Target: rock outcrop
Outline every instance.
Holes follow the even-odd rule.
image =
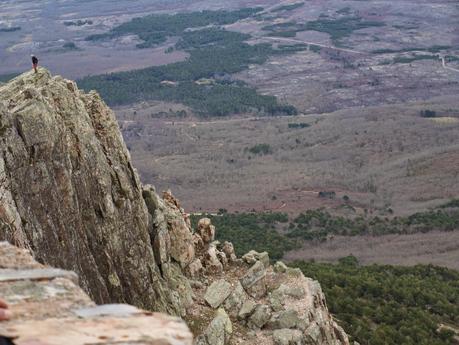
[[[127,302],[144,308],[176,314],[184,314],[185,303],[174,287],[178,284],[174,265],[183,266],[193,260],[194,253],[190,244],[191,234],[179,207],[166,199],[162,200],[147,186],[144,190],[133,167],[114,115],[95,92],[87,94],[79,90],[74,82],[50,75],[44,68],[37,73],[25,73],[0,88],[0,194],[2,201],[0,208],[0,238],[22,247],[31,249],[38,261],[77,272],[82,286],[97,303]]]
[[[183,316],[196,336],[196,343],[202,345],[253,344],[293,344],[348,345],[347,336],[328,312],[323,294],[318,283],[304,276],[300,270],[290,268],[281,263],[271,266],[268,254],[251,251],[238,260],[231,243],[215,241],[216,230],[208,218],[200,219],[195,233],[191,226],[189,217],[169,191],[160,197],[152,186],[143,186],[132,164],[113,114],[95,92],[85,93],[79,90],[74,82],[50,75],[44,68],[36,74],[27,72],[0,88],[0,239],[31,250],[39,262],[74,271],[80,276],[80,284],[97,303],[129,303],[145,309]]]
[[[78,276],[72,272],[43,266],[33,260],[27,250],[17,248],[5,242],[0,242],[0,296],[8,301],[12,316],[8,322],[0,322],[0,344],[10,344],[5,339],[14,339],[11,344],[19,345],[34,344],[60,345],[64,344],[71,345],[97,344],[102,345],[114,344],[165,345],[191,345],[193,341],[192,334],[181,319],[162,314],[148,312],[126,304],[113,304],[96,306],[77,284]]]

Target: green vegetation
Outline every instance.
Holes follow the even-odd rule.
[[[459,210],[438,210],[416,213],[407,217],[382,218],[377,216],[373,217],[360,217],[350,218],[339,216],[334,216],[323,210],[308,210],[297,217],[289,224],[289,228],[286,236],[290,238],[294,238],[306,240],[317,240],[322,241],[326,239],[328,235],[357,236],[355,235],[371,235],[376,236],[388,234],[406,234],[433,231],[431,230],[448,231],[459,230]]]
[[[168,37],[179,36],[183,36],[184,30],[192,28],[199,28],[211,25],[224,25],[231,24],[239,20],[247,18],[261,11],[263,8],[245,8],[234,11],[226,11],[222,10],[216,11],[208,11],[185,13],[180,13],[172,15],[158,15],[156,14],[134,19],[128,22],[114,28],[110,32],[103,34],[97,34],[86,37],[86,40],[91,41],[104,40],[111,39],[129,34],[134,34],[144,41],[137,46],[140,48],[148,48],[165,42]]]
[[[422,60],[438,60],[439,57],[437,55],[415,54],[413,56],[409,57],[403,57],[405,56],[399,57],[395,57],[392,61],[392,63],[403,63],[401,64],[411,63],[415,61]]]
[[[174,49],[186,50],[190,57],[184,61],[162,66],[157,66],[144,69],[83,78],[78,84],[85,90],[96,89],[109,105],[119,105],[148,100],[162,100],[181,103],[191,107],[196,114],[203,116],[223,116],[236,113],[256,113],[260,115],[295,115],[298,111],[292,106],[278,103],[276,97],[261,95],[242,82],[233,80],[230,75],[244,70],[251,64],[263,64],[270,55],[288,53],[298,48],[289,48],[283,47],[275,49],[269,44],[250,45],[244,42],[251,36],[242,33],[232,32],[216,27],[192,30],[185,30],[212,24],[217,25],[228,24],[256,13],[260,9],[243,9],[236,11],[208,11],[170,15],[156,15],[134,19],[130,22],[123,24],[106,34],[88,37],[91,40],[113,38],[128,33],[134,33],[144,40],[141,48],[164,42],[167,37],[181,36]],[[212,83],[202,84],[197,81],[208,78]],[[174,83],[161,83],[169,80]],[[173,51],[169,47],[168,52]]]
[[[446,55],[445,58],[446,61],[449,62],[456,62],[458,61],[459,63],[459,57],[457,56],[450,55]]]
[[[455,199],[453,199],[446,203],[440,206],[439,208],[459,208],[459,198]]]
[[[287,222],[288,218],[286,214],[280,213],[251,213],[229,214],[224,212],[220,215],[216,216],[205,215],[211,219],[216,228],[216,239],[220,241],[231,241],[234,245],[237,255],[240,256],[253,249],[257,251],[268,251],[272,260],[277,260],[283,257],[284,252],[295,248],[295,244],[291,240],[287,239],[276,231],[277,227]],[[197,221],[203,216],[192,216],[192,225],[196,228]]]
[[[182,39],[176,44],[175,48],[177,49],[188,50],[194,48],[201,48],[214,45],[227,46],[236,45],[250,38],[250,35],[237,32],[229,31],[218,28],[206,28],[206,29],[184,32],[182,35]]]
[[[338,265],[307,262],[297,262],[293,265],[300,268],[305,275],[319,281],[326,295],[328,307],[351,337],[360,344],[379,345],[453,345],[453,332],[445,330],[438,332],[439,324],[444,323],[459,327],[459,273],[450,269],[432,266],[397,267],[383,265],[359,266],[355,257],[342,258]]]
[[[441,45],[435,45],[427,48],[417,47],[408,48],[394,49],[385,49],[387,48],[374,50],[371,53],[378,54],[402,53],[420,51],[433,53],[437,53],[443,50],[447,50],[452,48],[451,46]]]
[[[64,24],[66,26],[75,26],[92,25],[93,23],[93,21],[91,20],[79,20],[75,21],[64,21],[63,25]]]
[[[296,129],[300,129],[310,127],[311,125],[307,123],[302,122],[300,123],[290,123],[288,124],[288,128]]]
[[[416,213],[407,217],[382,218],[377,216],[371,217],[349,217],[335,216],[321,209],[313,210],[308,210],[293,219],[288,219],[287,215],[279,213],[253,213],[231,214],[224,212],[219,212],[225,216],[210,217],[218,223],[218,233],[221,227],[234,230],[224,230],[224,236],[227,240],[231,234],[242,233],[247,225],[252,229],[276,229],[280,231],[275,234],[270,234],[271,237],[275,236],[279,241],[268,244],[261,234],[258,239],[249,234],[250,245],[278,255],[294,244],[298,245],[302,241],[325,241],[329,235],[353,236],[362,235],[380,236],[390,234],[409,234],[436,230],[441,231],[450,231],[459,230],[459,199],[455,199],[450,202],[441,206],[435,210],[424,212]],[[272,149],[266,148],[261,144],[253,147],[253,151],[264,155]],[[343,197],[344,202],[349,202],[349,197]],[[239,241],[245,241],[244,237],[240,237]],[[244,251],[248,247],[244,246],[240,249]]]
[[[80,48],[78,48],[74,42],[67,42],[63,44],[62,48],[67,51],[78,50],[80,50]]]
[[[257,155],[266,155],[271,154],[274,152],[269,144],[257,144],[249,148],[246,149],[246,150],[251,153]]]
[[[0,82],[7,82],[16,77],[20,74],[19,72],[17,73],[12,73],[0,75]]]
[[[305,3],[303,2],[300,2],[289,5],[285,5],[277,7],[270,11],[272,12],[289,11],[294,10],[301,7],[305,5]]]
[[[363,20],[362,18],[356,17],[344,17],[332,19],[328,19],[323,17],[315,21],[307,22],[305,30],[311,30],[328,33],[335,45],[340,45],[339,41],[344,38],[351,35],[354,31],[371,27],[380,27],[385,25],[383,22]]]
[[[20,26],[16,26],[14,27],[0,28],[0,33],[3,32],[13,32],[21,30],[21,27]]]
[[[335,45],[339,45],[341,39],[351,35],[354,31],[371,27],[378,27],[386,25],[383,22],[363,20],[362,18],[350,16],[335,18],[328,18],[322,15],[319,19],[302,24],[293,21],[271,25],[266,26],[261,29],[268,31],[270,36],[282,36],[291,37],[296,35],[296,32],[310,30],[322,32],[329,34]]]
[[[436,116],[436,111],[430,110],[426,109],[428,110],[422,110],[420,111],[420,115],[421,117],[430,118],[435,118]]]

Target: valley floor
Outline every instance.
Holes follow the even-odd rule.
[[[387,235],[374,237],[370,236],[336,236],[332,239],[319,244],[311,242],[306,243],[301,249],[288,252],[284,257],[285,261],[304,260],[315,260],[319,262],[336,262],[341,258],[350,255],[356,256],[362,265],[376,264],[402,265],[409,266],[419,264],[430,264],[447,267],[452,269],[459,270],[459,231],[445,232],[434,232],[412,234],[410,235]]]

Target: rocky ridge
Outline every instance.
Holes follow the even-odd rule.
[[[250,252],[238,260],[231,243],[215,241],[215,229],[208,218],[201,219],[196,230],[192,229],[188,216],[169,191],[160,198],[152,186],[143,186],[134,168],[112,112],[95,92],[85,93],[79,90],[74,82],[50,75],[44,68],[37,73],[25,73],[0,88],[0,239],[31,250],[38,261],[77,272],[80,276],[80,284],[97,303],[129,303],[145,309],[183,316],[196,336],[196,343],[200,345],[253,344],[348,344],[348,338],[329,313],[319,284],[303,275],[299,270],[291,269],[279,262],[271,267],[267,253]]]

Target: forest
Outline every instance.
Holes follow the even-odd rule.
[[[390,234],[409,234],[436,230],[441,231],[459,231],[459,199],[453,199],[437,208],[428,211],[415,213],[411,215],[402,217],[385,217],[366,215],[367,216],[346,217],[334,215],[323,209],[307,210],[293,218],[284,213],[273,212],[269,213],[228,213],[222,210],[219,215],[207,215],[217,227],[217,240],[232,240],[239,254],[243,254],[250,248],[270,252],[273,259],[281,258],[285,251],[301,246],[301,241],[325,241],[331,235],[351,236],[364,235],[380,236]],[[258,154],[266,154],[270,149],[263,144],[258,144],[251,148]]]
[[[341,259],[338,264],[332,264],[309,262],[296,262],[291,265],[301,269],[305,275],[319,281],[326,295],[328,307],[352,339],[363,345],[450,345],[454,343],[453,339],[454,333],[446,328],[439,328],[442,323],[457,328],[459,324],[459,272],[450,269],[428,265],[419,265],[412,267],[402,267],[382,265],[360,266],[356,258],[351,256]]]
[[[181,103],[191,107],[196,114],[202,116],[222,116],[241,113],[254,113],[258,115],[294,115],[298,112],[293,106],[279,103],[275,97],[260,94],[244,83],[234,79],[230,76],[247,68],[251,64],[263,64],[270,55],[290,53],[292,49],[285,46],[275,49],[269,44],[250,45],[244,42],[251,36],[214,27],[185,32],[187,28],[213,24],[220,25],[230,23],[258,12],[260,9],[244,9],[232,12],[218,11],[208,11],[171,15],[155,15],[135,19],[116,28],[106,34],[87,37],[88,41],[112,38],[128,33],[135,33],[145,41],[140,48],[159,44],[172,35],[181,37],[173,49],[181,49],[189,52],[189,59],[180,62],[137,70],[87,77],[78,81],[79,86],[86,90],[96,89],[109,105],[120,105],[149,100],[161,100]],[[199,79],[210,79],[211,83],[201,84]],[[294,47],[295,51],[306,47]]]

